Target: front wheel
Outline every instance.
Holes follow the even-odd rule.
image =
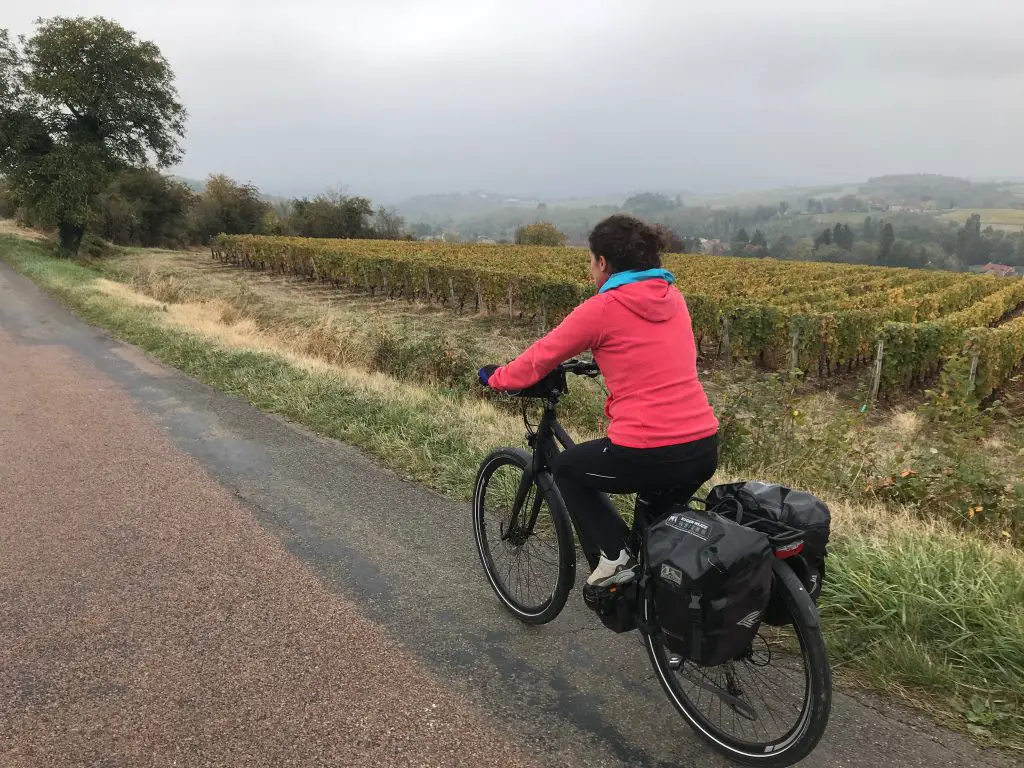
[[[739,764],[777,768],[792,765],[808,756],[822,737],[828,721],[831,704],[831,674],[815,606],[796,574],[785,561],[773,561],[774,590],[781,598],[787,619],[780,627],[762,624],[750,648],[741,658],[716,667],[701,667],[670,652],[653,632],[644,639],[656,675],[669,698],[691,727],[715,748]],[[648,626],[658,626],[653,600],[647,598],[641,609]]]
[[[563,608],[575,578],[575,549],[570,522],[562,501],[547,473],[528,481],[527,474],[533,457],[524,450],[505,448],[494,451],[481,463],[475,485],[472,508],[474,535],[480,559],[489,582],[506,609],[526,624],[542,624],[551,621]],[[517,497],[522,499],[518,510],[513,510]]]

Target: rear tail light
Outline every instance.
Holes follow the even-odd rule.
[[[804,546],[804,542],[801,540],[796,542],[779,547],[775,549],[775,556],[781,559],[785,559],[793,557],[800,554],[803,550]]]

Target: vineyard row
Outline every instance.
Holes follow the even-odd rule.
[[[665,262],[676,274],[688,304],[701,356],[718,359],[750,358],[772,368],[795,367],[820,377],[853,370],[874,362],[880,341],[883,349],[881,388],[896,389],[918,384],[933,376],[950,361],[968,359],[970,364],[949,365],[950,370],[963,368],[980,397],[1001,385],[1024,356],[1024,323],[1014,319],[993,329],[1024,302],[1024,281],[846,265],[672,255]],[[551,327],[594,291],[586,276],[586,252],[581,249],[262,237],[220,235],[212,247],[214,257],[230,264],[302,276],[374,295],[422,301],[461,311],[504,313]],[[780,286],[798,287],[789,296]]]

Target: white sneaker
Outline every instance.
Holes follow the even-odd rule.
[[[606,587],[631,581],[636,575],[636,562],[624,548],[616,560],[610,560],[602,553],[597,566],[587,579],[586,584],[595,587]]]

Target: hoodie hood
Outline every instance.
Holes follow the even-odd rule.
[[[676,316],[684,306],[681,293],[663,278],[655,278],[620,285],[607,292],[608,298],[619,303],[644,320],[652,322],[664,322]]]

